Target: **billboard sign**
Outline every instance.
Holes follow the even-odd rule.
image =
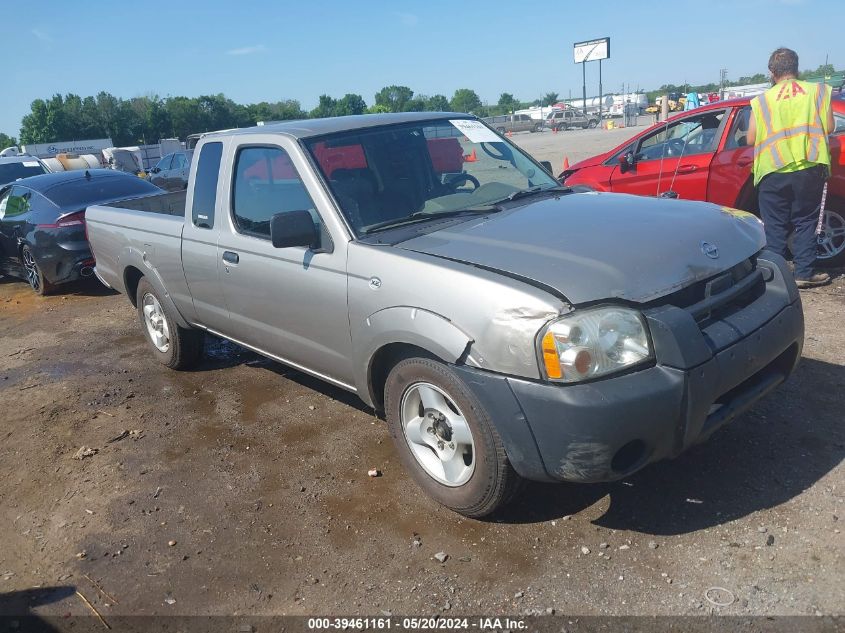
[[[95,154],[100,152],[104,149],[115,146],[110,138],[100,139],[73,141],[67,141],[51,143],[29,144],[23,146],[23,150],[28,154],[42,158],[55,156],[62,153],[73,154]]]
[[[609,38],[604,38],[581,42],[574,43],[574,62],[578,63],[608,59],[610,56],[610,47]]]

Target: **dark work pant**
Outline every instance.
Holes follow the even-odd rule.
[[[823,188],[828,173],[824,166],[817,166],[791,173],[773,173],[764,177],[759,184],[758,195],[760,212],[764,223],[768,249],[787,257],[787,240],[792,232],[791,250],[795,267],[795,278],[809,278],[813,273],[813,265],[817,255],[817,239],[815,235]]]

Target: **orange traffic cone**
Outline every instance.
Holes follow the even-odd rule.
[[[474,148],[471,153],[472,154],[466,155],[464,157],[464,162],[477,162],[478,158],[477,157],[476,151]]]
[[[570,166],[569,162],[568,157],[565,156],[563,161],[562,170],[563,171],[564,171],[568,170]]]
[[[508,130],[510,131],[507,131],[506,136],[510,138],[511,136],[512,138],[512,131]]]

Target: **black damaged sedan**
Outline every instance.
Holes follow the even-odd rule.
[[[135,176],[111,170],[93,169],[92,170],[52,173],[25,178],[0,187],[0,273],[26,280],[35,292],[42,295],[49,294],[59,285],[92,276],[94,261],[87,239],[85,228],[85,210],[88,206],[144,196],[162,192],[159,188]]]

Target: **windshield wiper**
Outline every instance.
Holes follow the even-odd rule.
[[[468,208],[450,211],[436,212],[431,212],[419,211],[405,217],[381,222],[371,225],[363,233],[368,234],[381,230],[420,222],[431,219],[435,219],[459,216],[463,214],[480,215],[494,213],[503,210],[493,204],[475,208]]]
[[[537,193],[554,191],[561,192],[572,192],[571,188],[563,186],[554,186],[550,187],[536,186],[528,189],[515,191],[507,196],[506,200],[511,201],[537,194]]]

